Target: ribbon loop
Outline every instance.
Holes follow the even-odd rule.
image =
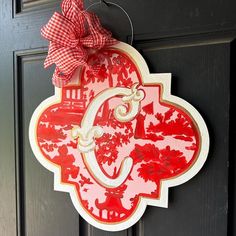
[[[78,43],[78,39],[76,39],[75,31],[75,27],[73,23],[59,13],[55,12],[54,14],[49,21],[41,30],[41,35],[50,41],[62,45],[60,46],[71,47],[76,47]]]
[[[53,77],[53,84],[58,87],[62,87],[69,83],[74,71],[80,66],[87,65],[87,62],[91,49],[100,49],[106,46],[110,46],[115,44],[118,40],[113,39],[111,33],[102,27],[98,17],[95,14],[84,11],[83,0],[63,0],[61,6],[62,10],[62,14],[55,12],[47,24],[40,30],[43,37],[50,41],[48,55],[44,64],[45,68],[55,63],[56,67]]]

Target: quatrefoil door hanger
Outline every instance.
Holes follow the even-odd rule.
[[[30,123],[29,134],[31,147],[38,161],[46,168],[54,173],[54,190],[68,192],[75,207],[81,216],[91,224],[103,230],[116,231],[125,229],[133,225],[140,219],[148,205],[163,207],[168,207],[168,188],[182,184],[191,179],[202,167],[207,157],[209,146],[209,136],[204,120],[195,108],[182,99],[171,94],[171,73],[151,74],[144,59],[133,47],[121,42],[114,45],[103,48],[95,53],[89,55],[87,64],[75,70],[69,83],[61,88],[55,88],[55,94],[44,101],[38,106],[33,115]],[[94,73],[92,66],[99,64],[98,72]]]

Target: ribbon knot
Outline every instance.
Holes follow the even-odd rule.
[[[47,24],[40,30],[43,37],[50,41],[48,55],[44,63],[45,69],[55,63],[56,67],[52,80],[54,85],[58,87],[64,87],[71,79],[74,71],[80,66],[88,65],[87,61],[91,51],[98,50],[106,46],[114,45],[118,41],[112,38],[111,33],[102,27],[98,17],[94,13],[90,13],[84,10],[83,0],[63,0],[61,6],[62,10],[62,14],[55,12]]]

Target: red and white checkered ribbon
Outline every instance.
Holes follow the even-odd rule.
[[[41,30],[42,36],[50,41],[48,55],[44,63],[45,69],[55,63],[56,67],[53,77],[53,84],[58,87],[63,87],[71,80],[73,73],[79,66],[87,65],[88,56],[92,51],[100,49],[104,47],[116,44],[118,41],[111,37],[111,33],[102,27],[98,18],[94,13],[90,13],[84,10],[83,0],[63,0],[61,6],[62,10],[62,14],[55,12],[49,21]]]

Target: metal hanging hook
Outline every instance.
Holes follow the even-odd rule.
[[[108,1],[102,0],[98,1],[100,2],[96,2],[90,5],[86,8],[86,11],[90,9],[94,6],[103,4],[107,6],[107,7],[111,6],[111,5],[116,7],[123,11],[123,12],[127,17],[129,21],[131,30],[131,34],[130,45],[132,46],[134,38],[134,29],[133,24],[131,18],[127,12],[123,7],[118,4]]]
[[[104,0],[100,0],[100,4],[102,4],[102,3],[106,5],[108,8],[109,6],[109,4]]]

